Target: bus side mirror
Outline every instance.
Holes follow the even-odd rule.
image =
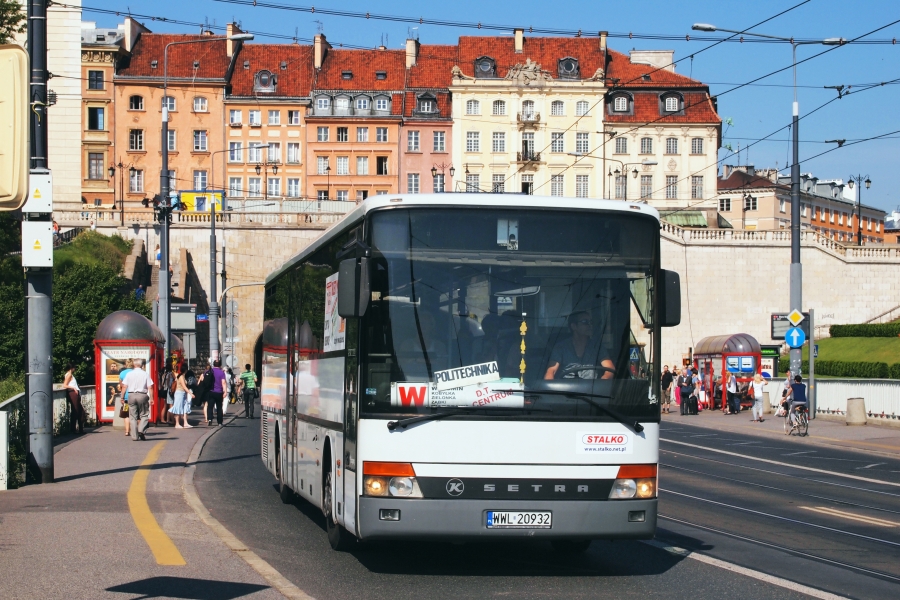
[[[346,259],[340,262],[339,268],[338,291],[338,315],[344,318],[360,317],[365,314],[369,302],[370,292],[367,257]]]
[[[676,271],[661,270],[661,276],[662,284],[660,288],[659,308],[660,312],[658,322],[661,327],[673,327],[679,325],[681,321],[681,305],[680,276]]]

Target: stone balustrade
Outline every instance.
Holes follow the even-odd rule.
[[[326,212],[270,212],[226,211],[216,213],[216,223],[225,226],[277,226],[322,229],[340,220],[345,214]],[[54,219],[64,227],[87,227],[92,220],[97,227],[144,225],[155,221],[154,210],[149,209],[126,209],[123,213],[107,209],[78,211],[79,210],[62,210],[54,211]],[[207,212],[185,212],[173,211],[172,216],[172,223],[175,228],[181,225],[209,225],[212,215]]]

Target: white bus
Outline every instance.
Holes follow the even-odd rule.
[[[680,319],[679,275],[661,269],[659,215],[650,205],[613,201],[512,195],[443,193],[432,195],[388,195],[369,198],[266,279],[262,343],[262,459],[278,480],[285,502],[296,494],[324,511],[331,545],[338,550],[358,540],[395,539],[487,540],[499,538],[546,539],[561,551],[583,551],[593,539],[652,538],[656,527],[661,327],[677,325]]]

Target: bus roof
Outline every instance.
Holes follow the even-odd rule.
[[[653,207],[644,203],[601,199],[539,196],[519,194],[469,193],[456,193],[416,194],[391,194],[371,196],[327,229],[324,233],[305,248],[286,261],[266,278],[266,285],[292,266],[317,250],[331,239],[334,234],[341,231],[346,223],[358,221],[371,211],[387,207],[414,206],[460,208],[482,208],[567,209],[618,212],[632,214],[636,212],[659,220],[659,212]]]

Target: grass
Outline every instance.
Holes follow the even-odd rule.
[[[24,386],[24,377],[14,378],[0,380],[0,403],[1,403],[14,396],[25,391]]]
[[[63,272],[68,266],[76,263],[97,265],[102,264],[110,267],[119,272],[124,264],[125,258],[131,251],[132,243],[118,236],[106,236],[96,232],[88,231],[78,235],[71,243],[54,250],[54,268]]]
[[[900,337],[896,338],[825,338],[816,342],[819,346],[819,350],[817,360],[860,362],[882,362],[892,364],[900,362]],[[809,349],[807,345],[803,349],[803,361],[808,359]]]

